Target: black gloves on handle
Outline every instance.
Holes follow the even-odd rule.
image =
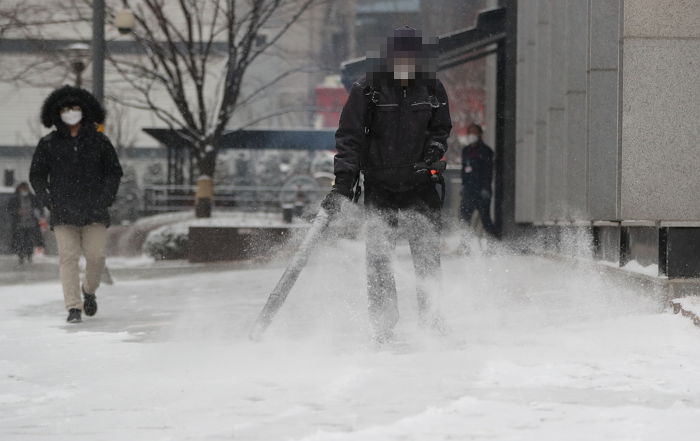
[[[444,155],[447,149],[442,143],[435,141],[431,141],[427,147],[424,159],[426,164],[430,165],[439,161]]]
[[[343,199],[352,200],[353,194],[353,189],[352,189],[355,179],[350,173],[338,173],[336,176],[335,183],[330,193],[325,196],[321,204],[322,208],[332,215],[340,212],[341,206]]]

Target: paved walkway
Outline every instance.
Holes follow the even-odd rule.
[[[379,348],[370,343],[364,291],[363,251],[358,243],[344,243],[321,252],[307,268],[262,343],[251,343],[246,337],[251,324],[283,270],[279,266],[207,272],[169,268],[153,279],[135,273],[99,290],[100,313],[78,325],[66,325],[58,282],[6,285],[0,289],[0,440],[222,440],[445,440],[449,439],[504,440],[696,440],[700,425],[700,332],[688,319],[669,313],[654,299],[612,281],[591,269],[529,256],[495,256],[487,258],[447,258],[441,304],[452,333],[442,337],[418,326],[411,265],[405,255],[396,262],[401,315],[396,342]]]
[[[168,261],[154,262],[144,258],[109,258],[107,262],[109,272],[115,280],[129,280],[155,278],[197,273],[227,271],[234,269],[243,269],[260,266],[260,264],[245,262],[231,262],[207,264],[191,264],[186,261]],[[37,257],[33,263],[19,265],[16,256],[0,255],[0,286],[55,281],[59,279],[58,256]],[[279,264],[266,264],[265,266],[279,266]]]

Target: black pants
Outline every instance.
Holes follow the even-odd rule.
[[[399,234],[399,214],[406,220],[406,233],[412,255],[417,284],[417,292],[419,311],[422,317],[426,316],[431,308],[431,291],[439,290],[440,268],[440,246],[441,204],[440,197],[434,185],[430,184],[407,192],[396,193],[377,188],[367,187],[365,195],[365,204],[367,208],[367,230],[366,253],[367,275],[370,320],[376,333],[390,332],[399,319],[396,286],[392,266],[392,257]]]
[[[36,228],[32,227],[26,228],[19,227],[14,231],[13,246],[13,250],[18,256],[21,262],[25,258],[29,261],[31,261],[36,240]]]
[[[462,199],[460,209],[460,217],[464,222],[469,223],[475,210],[478,210],[483,226],[485,231],[492,236],[496,234],[496,230],[490,214],[491,198],[482,198],[480,191],[476,191],[469,189],[463,188],[462,195]]]

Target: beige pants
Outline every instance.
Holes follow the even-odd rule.
[[[86,257],[86,273],[83,288],[86,293],[94,294],[99,286],[101,275],[105,262],[105,253],[107,238],[107,230],[104,224],[94,223],[89,225],[81,227],[69,225],[62,225],[54,227],[59,256],[60,274],[63,290],[66,309],[83,309],[83,302],[81,295],[79,268],[79,260],[81,253]]]

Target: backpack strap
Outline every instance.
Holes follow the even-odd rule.
[[[369,151],[369,140],[371,133],[371,126],[374,119],[376,108],[378,101],[378,92],[372,85],[368,85],[365,89],[364,93],[366,98],[366,109],[364,123],[364,129],[365,139],[364,148],[361,156],[360,165],[360,170],[364,172]]]
[[[429,95],[429,101],[433,110],[433,111],[441,106],[439,100],[436,95],[436,81],[431,81],[427,83],[427,88]]]
[[[360,181],[361,173],[365,170],[369,153],[369,145],[370,129],[374,116],[378,99],[376,90],[372,85],[368,85],[364,90],[364,94],[366,98],[366,109],[364,123],[364,134],[365,136],[363,150],[360,156],[360,166],[353,185],[354,189],[353,194],[353,202],[358,202],[360,196],[362,192],[362,187]]]
[[[365,95],[367,98],[367,108],[365,116],[364,127],[364,132],[367,137],[370,133],[370,128],[374,117],[374,113],[378,102],[377,91],[372,85],[368,85],[365,91]]]

